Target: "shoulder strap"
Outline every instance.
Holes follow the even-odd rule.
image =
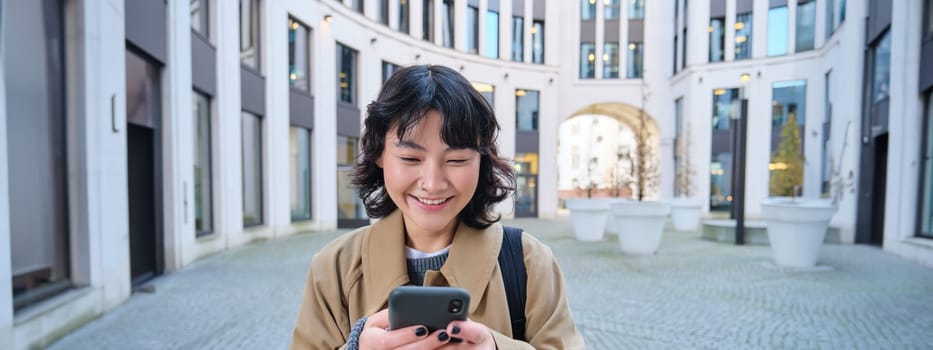
[[[525,340],[525,313],[527,274],[524,261],[521,236],[523,231],[519,228],[503,226],[503,240],[498,259],[509,307],[513,335],[513,339]]]

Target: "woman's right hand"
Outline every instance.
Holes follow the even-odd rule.
[[[442,347],[449,342],[450,338],[446,331],[442,329],[429,334],[427,328],[423,326],[412,326],[391,331],[387,330],[389,326],[388,321],[388,310],[384,309],[368,317],[365,325],[359,339],[359,349],[363,350],[378,349],[376,350],[389,349],[434,349]]]

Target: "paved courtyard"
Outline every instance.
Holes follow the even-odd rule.
[[[576,322],[590,349],[885,349],[933,349],[933,271],[870,246],[824,245],[819,268],[806,271],[783,271],[771,265],[768,247],[732,245],[701,240],[698,233],[666,233],[660,252],[653,256],[635,257],[619,255],[616,238],[610,234],[604,242],[586,243],[574,241],[569,220],[514,220],[506,224],[523,227],[551,246],[562,265]],[[126,303],[52,345],[51,349],[283,349],[288,345],[311,255],[343,231],[307,234],[251,245],[209,257],[152,282],[155,291],[135,293]]]

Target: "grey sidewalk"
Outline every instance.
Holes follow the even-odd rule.
[[[603,242],[587,243],[574,241],[568,219],[556,220],[514,220],[506,224],[523,227],[551,246],[562,266],[575,319],[590,349],[725,348],[834,349],[933,348],[933,270],[866,246],[826,245],[822,249],[821,266],[811,271],[782,271],[771,265],[768,247],[752,246],[739,247],[700,240],[696,234],[666,232],[660,252],[655,256],[633,257],[620,255],[613,235]],[[310,257],[340,232],[307,234],[248,246],[207,258],[154,281],[155,293],[137,293],[123,305],[55,343],[51,349],[274,349],[287,348]]]

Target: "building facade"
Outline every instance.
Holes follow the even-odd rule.
[[[659,172],[649,199],[674,197],[675,143],[689,129],[692,143],[685,155],[697,166],[696,188],[710,214],[731,208],[729,131],[743,99],[747,100],[746,214],[758,217],[762,199],[779,194],[770,180],[788,164],[772,157],[789,122],[799,128],[803,156],[802,195],[812,198],[830,194],[834,170],[850,180],[853,193],[844,196],[834,220],[843,242],[876,244],[894,253],[933,267],[933,98],[933,11],[931,1],[715,0],[708,2],[624,0],[545,1],[541,0],[249,0],[133,1],[43,0],[0,2],[0,258],[0,334],[0,349],[41,346],[126,301],[136,286],[206,256],[248,243],[308,231],[356,227],[369,222],[349,181],[367,104],[376,98],[382,82],[400,67],[415,64],[442,64],[462,72],[494,107],[501,126],[500,151],[513,161],[518,175],[516,195],[496,208],[506,217],[556,217],[563,197],[575,195],[591,158],[598,158],[605,177],[618,179],[632,167],[620,164],[622,149],[632,150],[636,133],[644,130]]]

